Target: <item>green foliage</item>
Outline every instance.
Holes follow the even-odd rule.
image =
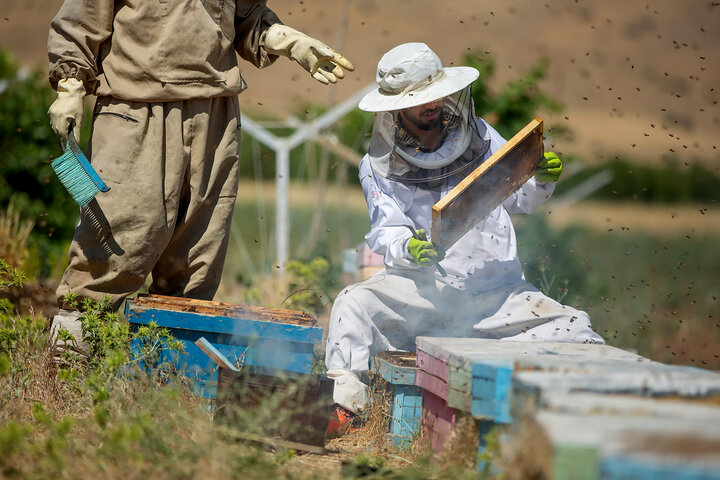
[[[82,326],[82,341],[87,343],[88,347],[87,367],[92,371],[107,367],[112,375],[116,374],[119,367],[118,359],[121,365],[128,355],[127,346],[129,335],[128,323],[120,322],[119,316],[111,306],[109,297],[104,298],[102,302],[97,302],[87,298],[80,300],[71,292],[63,300],[73,309],[82,313],[79,319]]]
[[[21,287],[25,281],[25,277],[24,273],[12,267],[2,258],[0,258],[0,290],[9,287]],[[0,303],[0,311],[8,312],[9,304],[6,299],[0,299],[5,301]]]
[[[22,218],[31,220],[35,225],[30,241],[30,247],[40,262],[37,273],[42,277],[49,275],[51,267],[64,248],[64,242],[72,237],[78,213],[77,206],[56,177],[50,165],[51,160],[61,154],[59,142],[50,126],[47,111],[55,96],[46,79],[46,75],[37,69],[25,76],[19,75],[18,65],[7,51],[0,50],[0,82],[7,82],[7,88],[0,96],[0,151],[2,155],[0,162],[0,207],[6,207],[12,198]]]
[[[330,300],[329,284],[327,275],[330,269],[330,264],[325,258],[317,257],[308,262],[289,261],[286,266],[290,279],[289,289],[292,293],[283,301],[283,306],[292,309],[306,311],[318,315]]]
[[[97,378],[91,377],[91,386],[98,391],[103,390],[102,380],[117,375],[120,370],[130,365],[137,366],[145,370],[158,373],[169,359],[164,356],[164,352],[182,353],[185,349],[183,343],[170,334],[168,329],[159,327],[153,322],[141,327],[131,336],[129,330],[129,324],[121,321],[118,313],[114,311],[109,297],[105,297],[101,303],[87,298],[79,299],[75,294],[70,293],[63,299],[69,306],[83,314],[79,317],[82,327],[83,341],[88,344],[87,366],[90,372],[96,374]],[[135,339],[137,347],[130,359],[129,342],[131,338]],[[77,359],[71,359],[70,365],[77,367]]]
[[[166,359],[164,354],[167,352],[181,353],[185,351],[184,344],[173,336],[167,328],[160,327],[154,322],[150,322],[146,325],[140,326],[134,334],[134,338],[138,340],[134,357],[136,362],[142,362],[143,365],[152,370],[159,370]]]
[[[519,131],[543,109],[555,112],[562,111],[562,105],[540,90],[539,83],[546,75],[550,63],[546,58],[539,61],[522,77],[508,83],[497,93],[491,92],[488,86],[489,80],[495,73],[495,60],[481,51],[475,51],[465,55],[463,64],[479,69],[480,77],[473,85],[472,94],[477,116],[498,119],[493,125],[504,138],[509,139]]]
[[[646,165],[616,158],[609,162],[586,168],[577,174],[559,183],[555,195],[559,195],[601,171],[608,170],[613,174],[612,181],[594,193],[591,198],[606,200],[626,200],[631,199],[654,203],[717,202],[720,198],[720,178],[717,168],[711,169],[698,163],[686,166],[670,163],[659,165]]]

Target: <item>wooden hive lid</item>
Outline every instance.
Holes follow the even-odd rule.
[[[136,307],[153,308],[164,310],[240,319],[313,327],[318,327],[316,319],[310,314],[305,312],[285,309],[233,304],[211,301],[169,296],[140,294],[135,299],[131,300]]]

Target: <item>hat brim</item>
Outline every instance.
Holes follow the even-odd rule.
[[[361,99],[358,106],[361,110],[369,112],[378,112],[399,110],[425,104],[452,94],[466,87],[479,77],[479,73],[477,69],[470,67],[447,67],[443,69],[444,75],[438,80],[418,89],[402,94],[393,95],[382,92],[378,89],[370,92]]]

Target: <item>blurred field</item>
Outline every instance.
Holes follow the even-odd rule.
[[[519,251],[527,280],[554,298],[588,311],[598,332],[612,345],[634,350],[655,360],[720,369],[720,287],[716,281],[720,274],[720,251],[716,247],[720,237],[720,214],[716,206],[684,205],[663,206],[633,202],[592,202],[579,203],[556,212],[550,202],[529,217],[514,216],[519,242]],[[238,302],[247,300],[247,288],[238,285],[238,280],[251,283],[262,271],[271,272],[275,246],[270,230],[274,201],[272,186],[262,185],[265,217],[260,220],[252,183],[243,183],[235,219],[242,224],[242,233],[234,230],[220,294],[224,300]],[[326,229],[321,238],[321,248],[313,254],[326,256],[335,267],[335,285],[326,292],[333,296],[343,285],[338,273],[341,263],[340,232],[346,233],[343,248],[354,247],[361,242],[369,226],[363,194],[357,186],[329,189],[325,215]],[[312,185],[294,183],[291,188],[291,242],[293,257],[300,260],[315,199]],[[259,292],[265,302],[283,302],[291,292],[271,286]],[[325,309],[319,313],[322,323],[326,321],[332,298],[324,298]]]

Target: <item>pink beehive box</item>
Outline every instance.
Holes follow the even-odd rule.
[[[418,368],[415,379],[415,384],[423,389],[421,428],[421,437],[429,439],[431,448],[435,451],[441,451],[454,430],[456,417],[454,408],[447,406],[448,384],[447,380],[449,371],[447,358],[437,358],[417,348],[417,364]]]
[[[357,260],[357,264],[358,268],[369,267],[384,267],[384,260],[383,256],[375,253],[368,247],[366,243],[363,243],[358,252]]]

